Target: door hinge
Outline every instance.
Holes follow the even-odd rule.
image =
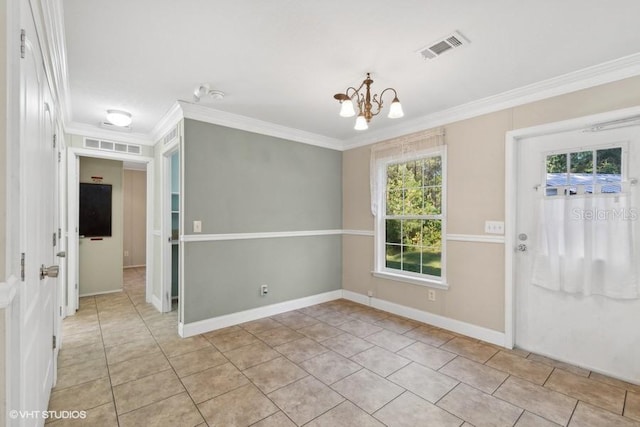
[[[26,55],[26,33],[24,29],[21,29],[20,40],[20,46],[21,58],[23,58],[24,59]]]
[[[56,148],[56,143],[57,135],[55,134],[53,134],[53,148]]]
[[[61,152],[58,152],[58,160],[59,164],[61,162],[61,158],[62,154]]]
[[[60,306],[59,309],[59,316],[62,317],[62,306]]]
[[[56,349],[57,341],[55,334],[52,338],[52,348],[55,349]]]
[[[61,239],[62,238],[61,229],[62,228],[58,228],[58,239]]]
[[[57,244],[57,234],[55,231],[53,234],[53,246],[55,247]]]
[[[24,281],[25,279],[25,253],[21,253],[21,259],[20,263],[21,273],[21,281]]]

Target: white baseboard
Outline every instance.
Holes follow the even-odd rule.
[[[361,294],[346,290],[342,290],[343,298],[362,304],[371,306],[378,309],[418,321],[445,329],[471,337],[500,346],[505,346],[505,334],[503,333],[479,326],[427,312],[373,297],[369,297]]]
[[[162,312],[162,307],[161,300],[157,297],[154,295],[152,295],[151,298],[151,304],[160,312]]]
[[[140,265],[131,265],[123,266],[123,269],[136,268],[146,267],[145,263]]]
[[[119,288],[121,289],[107,291],[99,292],[85,294],[81,294],[80,293],[79,298],[93,296],[104,295],[114,293],[122,292],[123,290],[123,288]]]
[[[179,323],[179,333],[181,337],[188,337],[234,325],[271,316],[289,311],[298,309],[333,300],[342,298],[343,290],[337,290],[324,293],[256,308],[248,310],[185,324]]]

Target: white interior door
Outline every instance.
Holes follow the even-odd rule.
[[[19,319],[20,363],[19,374],[20,392],[18,410],[46,410],[54,376],[53,343],[55,292],[56,281],[46,276],[41,277],[41,265],[48,267],[55,263],[54,248],[52,242],[55,226],[54,198],[55,194],[55,152],[52,139],[53,127],[48,116],[46,100],[50,98],[33,22],[28,2],[22,1],[21,22],[25,31],[25,53],[20,65],[20,213],[21,221],[20,230],[21,252],[24,257],[24,274],[19,293]],[[39,423],[39,420],[23,420],[24,423]]]
[[[640,126],[596,132],[575,131],[523,139],[519,143],[517,165],[518,169],[516,242],[519,246],[515,260],[515,345],[520,348],[640,384],[640,299],[617,299],[595,294],[587,296],[581,294],[548,289],[532,284],[534,262],[541,245],[537,232],[541,199],[547,190],[545,186],[560,175],[547,173],[547,156],[552,156],[550,160],[562,159],[562,153],[598,153],[603,150],[621,147],[621,181],[630,181],[640,176]],[[638,193],[640,185],[630,186],[632,210],[628,212],[635,248],[629,262],[638,264],[638,241],[637,216],[633,215],[638,206]],[[590,220],[588,215],[582,217],[576,212],[569,220],[583,221]]]

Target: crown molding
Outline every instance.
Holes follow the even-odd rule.
[[[562,75],[451,108],[408,121],[398,125],[377,131],[359,135],[343,141],[343,151],[367,145],[423,130],[428,129],[533,102],[640,75],[640,53],[638,53]]]
[[[128,133],[113,131],[82,123],[72,122],[65,125],[64,128],[65,133],[106,140],[137,144],[145,146],[153,146],[154,142],[148,134],[134,133]]]
[[[162,117],[154,127],[150,133],[150,139],[155,142],[159,141],[163,137],[182,120],[184,116],[182,108],[179,102],[175,102],[170,108]]]
[[[183,111],[184,118],[192,119],[208,123],[285,139],[307,144],[341,151],[343,148],[343,141],[338,139],[325,136],[268,122],[244,116],[218,110],[184,101],[178,101]]]

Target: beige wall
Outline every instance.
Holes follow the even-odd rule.
[[[81,238],[79,246],[79,290],[80,296],[121,290],[123,283],[123,264],[122,260],[123,246],[123,163],[119,161],[81,157],[79,182],[92,183],[91,176],[99,176],[103,177],[102,183],[112,185],[112,237],[106,237],[101,240],[92,240],[88,238]]]
[[[146,263],[146,171],[124,169],[123,178],[123,214],[124,218],[123,255],[123,267],[136,266],[144,266]]]
[[[448,234],[483,235],[485,220],[504,220],[505,133],[510,130],[553,122],[640,105],[640,76],[620,81],[445,125],[448,154],[447,168],[448,192],[447,219]],[[504,331],[504,244],[447,241],[447,274],[448,290],[436,290],[436,302],[428,301],[426,287],[372,277],[374,255],[372,237],[346,235],[343,239],[343,288],[364,295],[371,290],[377,298],[499,331]],[[343,229],[373,230],[374,223],[370,208],[369,174],[370,146],[349,150],[343,153]]]

